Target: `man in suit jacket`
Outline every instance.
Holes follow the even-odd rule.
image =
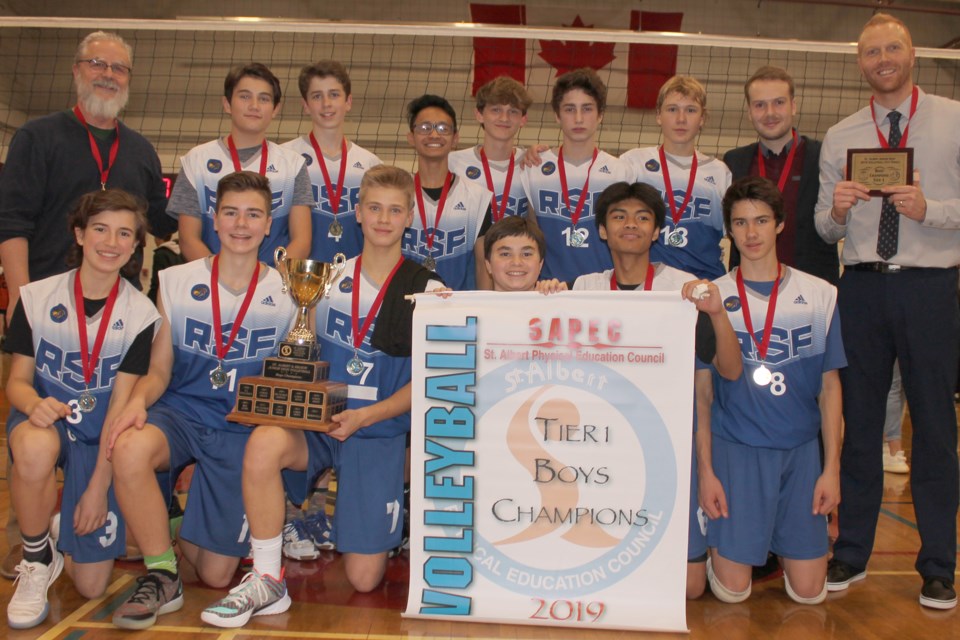
[[[734,149],[726,153],[723,159],[732,172],[734,180],[753,175],[767,177],[778,185],[783,195],[786,214],[785,227],[779,237],[777,251],[782,262],[822,278],[836,285],[839,277],[839,262],[836,246],[824,242],[817,233],[814,223],[814,213],[819,187],[819,168],[820,142],[797,134],[793,121],[796,111],[794,80],[784,69],[766,66],[756,71],[744,85],[747,116],[760,137],[759,142]],[[740,256],[735,247],[731,247],[730,267],[738,266]]]

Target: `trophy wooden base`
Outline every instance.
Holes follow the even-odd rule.
[[[324,432],[331,430],[335,425],[330,419],[332,415],[342,412],[346,408],[347,384],[329,381],[317,382],[299,382],[260,376],[241,377],[238,386],[238,392],[234,410],[226,417],[228,421],[254,425],[273,425],[297,429]]]

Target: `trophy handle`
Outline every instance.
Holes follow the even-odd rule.
[[[346,258],[344,253],[337,253],[333,258],[332,263],[331,263],[335,272],[334,276],[327,281],[325,285],[324,297],[329,297],[329,291],[333,283],[340,278],[345,268]]]
[[[281,276],[282,284],[282,293],[287,293],[289,286],[289,276],[286,264],[286,257],[287,253],[285,247],[279,246],[275,251],[274,255],[275,261],[275,267]]]

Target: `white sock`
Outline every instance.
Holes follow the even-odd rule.
[[[253,564],[254,570],[261,574],[269,575],[279,580],[281,576],[282,552],[282,533],[273,538],[262,540],[251,537],[250,541],[253,560]]]
[[[800,596],[793,590],[786,572],[784,572],[785,589],[789,597],[794,601],[800,604],[814,605],[822,603],[825,599],[827,592],[827,586],[825,580],[823,590],[817,595],[812,597],[806,598]]]

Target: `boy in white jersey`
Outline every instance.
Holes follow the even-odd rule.
[[[167,521],[168,494],[183,467],[196,463],[177,546],[203,582],[218,589],[227,586],[248,549],[248,529],[242,505],[235,495],[241,484],[243,451],[251,429],[225,420],[234,403],[238,378],[259,374],[263,358],[275,353],[297,311],[277,272],[258,260],[258,248],[271,227],[270,184],[266,178],[251,171],[226,175],[218,184],[215,224],[222,248],[218,254],[161,271],[158,307],[163,320],[151,354],[150,372],[134,387],[128,403],[111,426],[108,451],[112,450],[115,491],[126,521],[143,553],[147,571],[128,600],[113,613],[113,624],[125,629],[144,629],[154,624],[158,615],[177,610],[183,605],[182,587]]]
[[[634,171],[626,164],[596,147],[597,130],[602,121],[606,102],[607,88],[594,70],[583,68],[559,76],[553,88],[551,104],[562,132],[562,145],[557,151],[547,150],[540,154],[541,164],[523,169],[521,176],[530,209],[547,240],[547,252],[543,276],[571,282],[581,275],[610,268],[612,264],[609,253],[600,240],[594,236],[593,222],[595,198],[609,185],[619,181],[631,182],[635,180]]]
[[[689,76],[674,76],[661,87],[657,102],[657,121],[662,130],[663,142],[660,147],[639,148],[625,152],[620,158],[631,165],[638,181],[653,185],[660,191],[667,206],[667,216],[658,241],[651,250],[652,260],[695,274],[699,278],[714,279],[726,272],[719,244],[723,237],[722,197],[731,181],[731,172],[720,160],[701,153],[696,149],[696,140],[706,120],[706,91],[700,82]]]
[[[125,552],[125,531],[111,486],[111,469],[104,453],[107,437],[100,439],[104,426],[126,401],[137,378],[147,372],[151,342],[160,318],[150,301],[121,276],[139,271],[133,253],[146,234],[145,206],[135,197],[121,190],[105,190],[83,195],[67,221],[76,241],[67,256],[71,271],[25,285],[13,313],[4,348],[13,354],[6,393],[11,406],[7,422],[7,439],[10,453],[11,501],[21,528],[24,555],[17,568],[16,589],[6,607],[9,627],[22,630],[41,624],[48,614],[47,590],[65,567],[82,597],[100,598],[109,583],[114,560]],[[59,531],[50,531],[51,517],[57,509],[57,468],[63,469],[64,481]]]
[[[483,139],[480,145],[451,153],[449,157],[449,166],[451,171],[483,186],[493,194],[491,205],[491,222],[495,224],[506,216],[526,216],[528,203],[520,177],[523,150],[516,147],[516,138],[519,131],[527,122],[527,112],[533,100],[523,85],[509,76],[499,76],[477,90],[475,115],[483,131]],[[477,289],[491,289],[493,285],[485,269],[477,269]],[[479,257],[484,254],[483,239],[482,235],[478,240],[475,249]]]
[[[763,177],[748,177],[735,181],[722,200],[725,224],[742,257],[739,268],[715,281],[741,345],[744,374],[732,382],[713,375],[714,397],[710,432],[699,441],[700,502],[711,519],[707,534],[711,557],[708,572],[712,591],[722,602],[741,602],[750,595],[752,566],[764,563],[769,550],[783,559],[786,592],[796,603],[817,604],[825,600],[828,543],[826,516],[839,503],[839,460],[841,433],[841,391],[838,369],[846,366],[836,304],[836,288],[823,280],[779,263],[775,245],[784,220],[783,199],[776,185]],[[819,453],[818,432],[823,434],[823,464]]]
[[[596,202],[595,221],[599,237],[607,243],[614,265],[613,269],[581,276],[573,283],[574,290],[679,291],[684,298],[692,301],[701,313],[698,319],[696,337],[696,354],[700,363],[712,363],[723,376],[733,380],[741,374],[742,368],[737,338],[723,308],[716,285],[669,266],[652,262],[650,254],[651,247],[656,241],[666,214],[665,206],[658,191],[648,184],[620,182],[605,189]],[[687,597],[692,599],[701,596],[706,584],[706,540],[698,511],[696,463],[694,458],[691,468],[691,486],[688,539]],[[694,411],[696,427],[709,429],[709,411]],[[698,372],[697,385],[701,377]]]
[[[230,116],[231,127],[228,135],[195,147],[181,158],[181,167],[168,204],[167,213],[177,219],[182,254],[188,262],[219,252],[220,242],[214,225],[215,197],[219,180],[227,174],[244,170],[256,172],[268,178],[270,183],[272,224],[269,234],[260,247],[260,260],[273,266],[275,248],[285,246],[289,258],[307,258],[311,247],[311,228],[310,209],[314,203],[305,158],[266,139],[266,132],[280,108],[281,92],[279,80],[267,67],[258,62],[231,69],[224,82],[223,110]]]
[[[476,273],[481,267],[474,250],[475,244],[489,223],[488,209],[492,195],[486,187],[450,172],[448,158],[458,141],[456,113],[447,100],[439,96],[426,94],[409,102],[407,109],[409,128],[408,141],[417,153],[418,170],[415,176],[415,207],[412,223],[404,235],[402,249],[404,255],[421,263],[427,268],[439,274],[447,285],[454,290],[472,290],[476,288]]]
[[[405,441],[410,428],[411,380],[412,307],[403,296],[442,287],[435,273],[402,256],[401,240],[413,217],[414,187],[410,175],[397,167],[382,165],[370,169],[363,178],[356,216],[365,237],[362,254],[347,261],[343,275],[316,308],[317,337],[323,359],[330,362],[330,378],[349,383],[347,409],[331,417],[335,425],[328,433],[263,426],[254,429],[244,457],[243,497],[250,524],[253,570],[229,596],[206,608],[201,617],[206,623],[231,628],[243,626],[252,616],[282,613],[291,606],[281,567],[282,528],[284,519],[284,479],[290,495],[302,494],[324,470],[334,467],[339,482],[333,533],[338,551],[342,551],[347,579],[358,592],[370,592],[381,582],[386,568],[387,552],[401,542]],[[284,474],[284,470],[304,472],[297,474]]]
[[[302,68],[298,81],[305,114],[311,116],[311,132],[283,144],[282,148],[294,151],[305,159],[311,183],[312,197],[312,242],[309,258],[330,263],[336,253],[341,252],[348,256],[358,255],[362,247],[362,234],[354,215],[361,179],[366,170],[381,163],[380,159],[371,152],[346,139],[344,132],[344,119],[352,107],[351,81],[346,69],[339,61],[322,60]]]

